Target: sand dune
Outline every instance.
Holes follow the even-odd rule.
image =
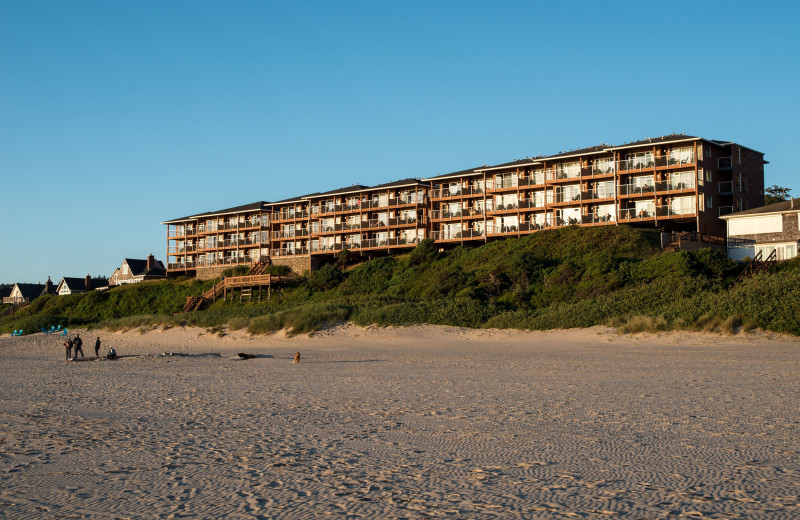
[[[39,335],[0,339],[0,517],[11,518],[439,518],[800,518],[800,384],[800,339],[760,333],[732,337],[690,333],[620,336],[606,329],[546,332],[478,331],[432,326],[386,329],[345,326],[308,337],[251,337],[239,332],[221,337],[196,329],[100,334],[123,357],[117,361],[65,362],[60,338]],[[85,353],[93,355],[94,332],[82,332]],[[237,352],[256,354],[256,359],[239,360]],[[302,363],[292,364],[294,351],[302,351]]]

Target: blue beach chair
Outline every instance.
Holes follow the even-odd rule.
[[[14,330],[10,333],[10,336],[16,336],[17,330],[16,329]]]
[[[53,327],[52,325],[49,331],[49,333],[52,333],[56,331],[56,328],[54,324]]]
[[[66,328],[64,328],[60,335],[62,336],[66,336],[68,333],[68,329]]]
[[[44,334],[49,334],[49,332],[45,327],[41,327],[41,332]]]
[[[55,332],[60,332],[62,327],[60,324],[59,324],[56,329]]]

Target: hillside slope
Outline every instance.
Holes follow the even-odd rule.
[[[143,283],[117,288],[101,293],[39,298],[27,308],[0,320],[0,332],[23,328],[30,333],[51,325],[123,328],[152,324],[245,328],[257,333],[287,328],[294,332],[314,330],[333,322],[348,320],[361,325],[401,325],[424,323],[474,327],[528,328],[533,329],[581,327],[612,323],[624,330],[653,330],[689,328],[734,330],[755,327],[800,335],[800,260],[776,265],[771,272],[733,284],[742,266],[709,249],[692,252],[664,253],[659,248],[659,234],[624,227],[570,228],[540,232],[517,239],[506,239],[470,248],[460,247],[441,253],[427,240],[407,255],[380,258],[349,267],[333,263],[297,281],[269,302],[218,302],[197,313],[172,315],[181,311],[187,295],[197,295],[212,283],[187,280]]]

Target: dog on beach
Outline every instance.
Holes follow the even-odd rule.
[[[299,352],[296,352],[294,358],[294,363],[298,363],[300,362],[300,358],[301,356]]]

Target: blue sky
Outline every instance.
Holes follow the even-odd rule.
[[[277,200],[306,192],[431,175],[606,142],[619,143],[676,132],[735,141],[767,154],[766,183],[788,186],[800,197],[795,153],[800,119],[798,7],[791,2],[435,2],[100,1],[0,1],[0,244],[0,282],[59,280],[61,276],[109,275],[124,257],[143,258],[150,252],[165,259],[165,219],[262,200]]]

